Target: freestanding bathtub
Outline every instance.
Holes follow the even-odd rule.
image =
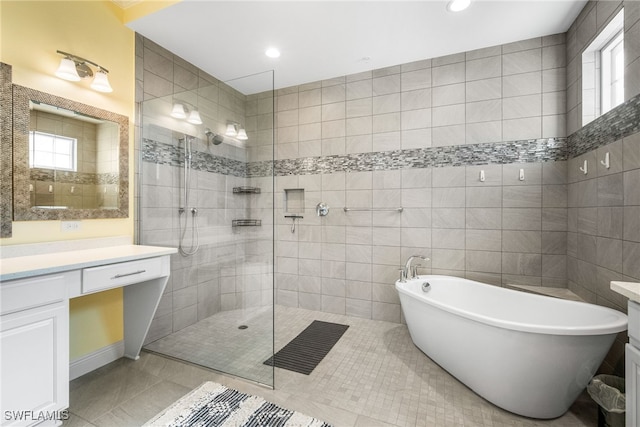
[[[485,399],[508,411],[528,417],[546,419],[558,417],[565,413],[586,386],[604,359],[617,334],[627,329],[627,316],[617,311],[596,305],[552,298],[493,286],[469,280],[445,276],[426,275],[404,282],[396,282],[402,308],[413,342],[428,356],[455,377]],[[426,281],[431,284],[425,292],[421,287]]]

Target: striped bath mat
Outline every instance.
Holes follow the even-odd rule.
[[[192,427],[200,426],[205,427],[221,426],[228,427],[266,427],[271,426],[294,427],[331,427],[330,425],[311,417],[280,407],[261,398],[239,392],[214,382],[206,382],[179,400],[149,421],[143,426]]]

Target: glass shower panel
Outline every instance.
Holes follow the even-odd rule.
[[[145,101],[141,104],[141,134],[139,205],[140,244],[177,247],[180,251],[171,259],[171,276],[145,343],[145,349],[264,384],[273,386],[273,367],[263,364],[274,353],[274,322],[273,119],[273,72],[268,72]]]

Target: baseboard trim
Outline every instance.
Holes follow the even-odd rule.
[[[69,372],[70,380],[75,379],[98,368],[116,360],[124,356],[124,341],[120,341],[110,345],[74,360],[70,362]]]

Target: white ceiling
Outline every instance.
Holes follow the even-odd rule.
[[[281,88],[431,58],[543,36],[565,32],[585,5],[587,0],[475,0],[466,12],[452,13],[446,10],[447,0],[412,1],[250,1],[185,0],[130,23],[129,27],[221,80],[226,81],[274,69],[275,88]],[[230,84],[245,94],[256,93],[270,88],[271,78],[263,75],[256,79],[242,79]],[[266,58],[264,51],[270,46],[278,47],[283,54],[277,59]]]

